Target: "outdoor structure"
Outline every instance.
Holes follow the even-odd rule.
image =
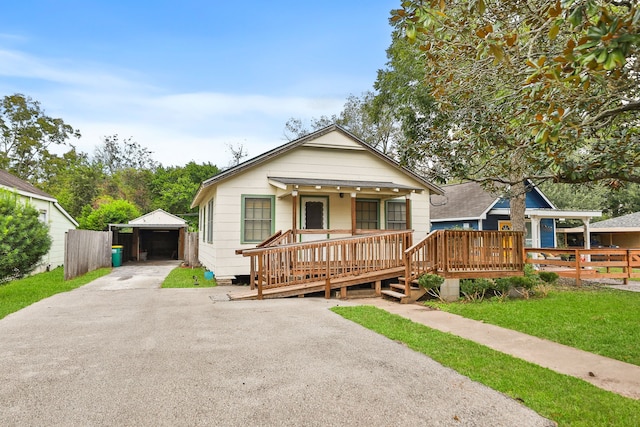
[[[339,126],[332,125],[290,142],[229,169],[203,182],[193,200],[192,207],[199,207],[200,238],[199,253],[200,262],[215,273],[218,281],[252,274],[252,264],[247,257],[240,256],[243,250],[249,250],[264,242],[279,231],[286,230],[283,234],[290,244],[371,234],[383,230],[412,230],[412,236],[423,237],[429,232],[430,200],[431,194],[443,194],[442,190],[365,143]]]
[[[185,220],[161,209],[158,209],[132,220],[125,224],[110,224],[109,229],[113,234],[113,245],[123,245],[123,261],[133,260],[138,261],[170,259],[184,259],[185,238],[188,225]]]
[[[597,222],[590,225],[590,247],[610,247],[631,248],[640,249],[640,211],[630,214]],[[558,229],[561,234],[567,247],[584,247],[584,227],[576,227],[572,228]]]
[[[431,225],[432,230],[445,229],[494,230],[511,230],[509,200],[486,191],[478,182],[467,182],[460,184],[443,186],[444,196],[432,196]],[[585,233],[589,233],[589,225],[592,218],[601,216],[601,211],[570,211],[557,209],[538,187],[533,185],[528,185],[529,191],[526,195],[525,223],[526,231],[525,246],[537,248],[553,248],[557,246],[556,229],[556,220],[581,219],[585,225]]]
[[[0,187],[12,192],[15,192],[22,201],[30,203],[33,207],[39,211],[41,221],[49,226],[49,234],[52,240],[52,245],[49,252],[43,257],[39,266],[34,271],[35,273],[55,268],[64,264],[65,248],[65,234],[68,230],[77,228],[78,224],[58,203],[54,197],[35,187],[27,182],[16,177],[3,170],[0,170]]]

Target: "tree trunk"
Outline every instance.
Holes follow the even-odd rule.
[[[521,180],[516,183],[511,185],[510,198],[510,217],[512,226],[512,230],[526,232],[525,223],[526,196],[524,180]]]

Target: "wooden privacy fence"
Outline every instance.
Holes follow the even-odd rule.
[[[579,286],[582,279],[593,279],[604,278],[623,279],[626,285],[629,278],[640,278],[640,249],[615,249],[611,248],[579,249],[533,248],[525,248],[526,263],[533,264],[543,269],[556,272],[559,276],[564,277],[574,278]]]
[[[112,241],[112,234],[107,232],[84,230],[69,230],[65,236],[64,280],[69,280],[93,270],[104,267],[110,267],[112,263],[112,255],[111,251]]]
[[[366,278],[368,274],[375,274],[381,271],[404,266],[404,250],[411,245],[412,231],[400,231],[302,243],[293,243],[276,246],[266,246],[241,251],[242,255],[251,257],[251,287],[258,287],[258,298],[262,298],[262,290],[306,283],[325,281],[329,287],[331,280],[347,278],[356,276]]]
[[[184,264],[191,266],[196,267],[200,265],[199,258],[199,232],[187,232],[185,236]]]

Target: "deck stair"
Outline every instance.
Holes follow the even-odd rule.
[[[426,290],[418,284],[417,280],[413,280],[411,283],[409,295],[405,294],[405,288],[404,277],[401,277],[397,283],[390,283],[390,289],[386,289],[381,291],[382,296],[385,298],[399,301],[401,303],[411,303],[416,301],[426,294]]]

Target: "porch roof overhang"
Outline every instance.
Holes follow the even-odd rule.
[[[569,210],[547,209],[525,209],[525,216],[531,218],[535,217],[540,218],[573,219],[589,220],[594,217],[599,217],[602,215],[602,211],[575,211]],[[507,208],[505,209],[499,208],[501,209],[492,209],[489,213],[499,215],[509,215],[511,210]]]
[[[294,191],[333,193],[350,193],[377,194],[387,196],[391,198],[409,195],[413,193],[421,193],[426,189],[387,181],[373,181],[345,180],[314,178],[272,177],[268,177],[269,184],[277,188],[283,192],[278,197],[283,197],[289,195]]]

